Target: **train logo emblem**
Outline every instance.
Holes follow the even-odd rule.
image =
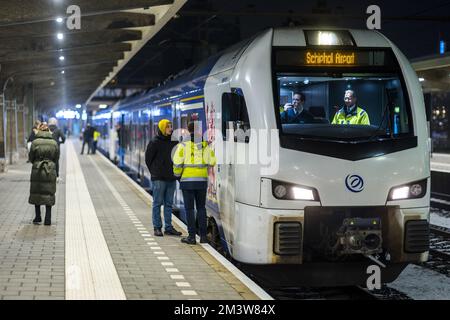
[[[361,176],[353,174],[353,175],[348,174],[345,180],[346,188],[352,192],[357,193],[363,191],[364,187],[364,181]]]

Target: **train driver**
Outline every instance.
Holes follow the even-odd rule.
[[[292,103],[288,103],[284,105],[284,110],[280,116],[282,124],[303,123],[310,123],[314,121],[313,115],[303,107],[305,100],[305,95],[302,93],[295,93],[293,96]]]
[[[332,121],[332,124],[341,124],[364,125],[370,125],[369,117],[366,111],[362,108],[356,105],[357,99],[355,92],[352,90],[346,90],[345,92],[344,101],[345,105],[336,112]]]

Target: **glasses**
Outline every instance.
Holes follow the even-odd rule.
[[[344,100],[345,101],[350,101],[353,99],[349,97],[345,97]]]

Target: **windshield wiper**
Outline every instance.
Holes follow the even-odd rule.
[[[379,132],[382,126],[387,115],[388,126],[390,138],[393,138],[393,131],[391,119],[390,115],[392,102],[387,90],[388,89],[385,89],[387,98],[388,98],[388,103],[385,105],[382,118],[380,123],[374,134],[370,136],[368,140],[372,140],[377,137],[380,136]]]

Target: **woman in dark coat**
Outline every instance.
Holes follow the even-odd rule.
[[[38,224],[42,221],[41,217],[40,206],[45,204],[46,208],[45,225],[51,225],[51,207],[55,204],[56,182],[56,163],[59,159],[59,148],[50,131],[46,123],[42,123],[39,127],[35,139],[32,143],[29,154],[29,160],[32,164],[31,181],[29,203],[35,206],[36,217],[33,221],[34,224]]]

